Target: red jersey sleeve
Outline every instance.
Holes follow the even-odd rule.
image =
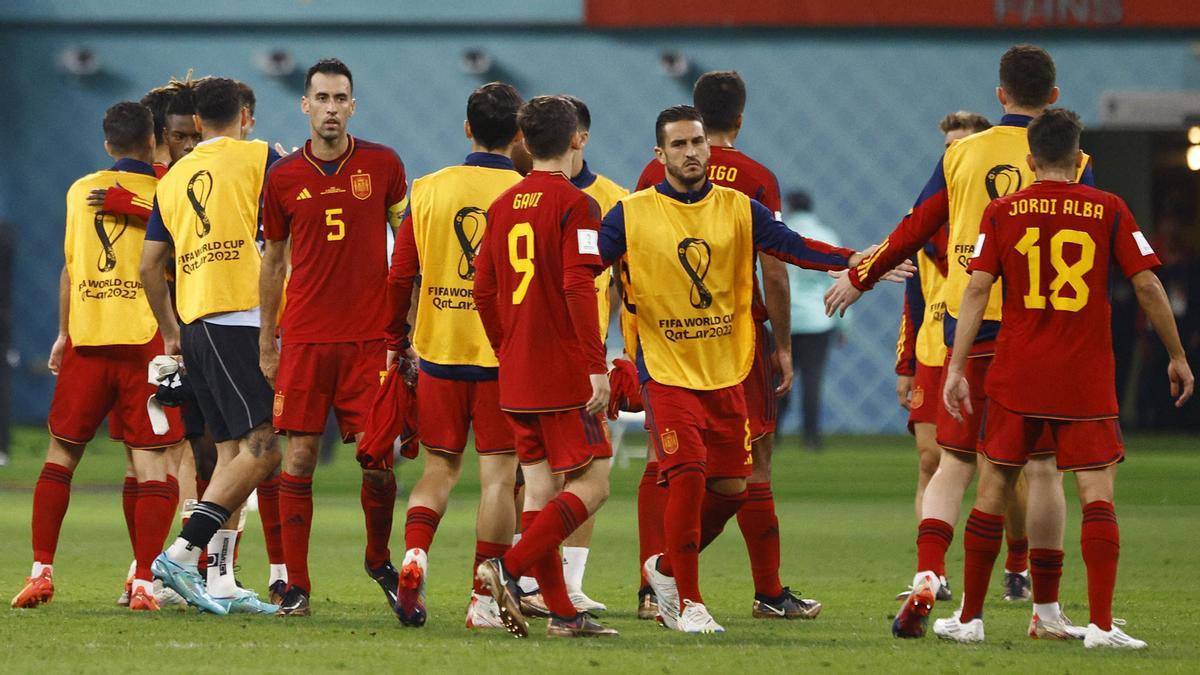
[[[607,371],[604,345],[596,328],[600,324],[595,296],[594,277],[604,267],[599,250],[599,235],[600,213],[597,203],[586,195],[581,194],[581,198],[571,208],[562,232],[561,251],[563,266],[563,286],[568,309],[576,336],[581,346],[589,374],[601,374]]]
[[[885,274],[914,253],[926,242],[931,239],[949,219],[949,204],[943,163],[940,159],[934,172],[911,210],[873,254],[861,261],[856,269],[851,271],[848,278],[858,290],[869,290]]]
[[[405,346],[409,331],[407,319],[411,304],[411,300],[415,277],[419,269],[419,257],[416,245],[411,213],[406,213],[397,232],[388,277],[387,302],[389,317],[386,332],[387,349],[398,350]]]
[[[1001,254],[1002,244],[997,240],[996,215],[998,211],[995,200],[985,209],[980,226],[980,233],[975,245],[974,254],[967,266],[967,272],[981,271],[996,276],[1000,276],[1001,270]]]
[[[1116,220],[1114,227],[1113,256],[1123,273],[1128,278],[1142,271],[1159,267],[1161,262],[1137,224],[1132,214],[1123,200],[1118,199]]]
[[[140,219],[143,223],[148,222],[152,208],[152,202],[148,202],[136,194],[122,187],[118,183],[106,190],[103,204],[101,210],[108,213],[130,216]]]
[[[406,175],[404,166],[398,155],[393,152],[392,157],[395,164],[395,169],[391,180],[388,186],[386,205],[390,207],[400,203],[404,202],[407,195],[407,190]]]
[[[271,173],[264,185],[263,192],[262,222],[264,239],[272,241],[286,241],[289,235],[289,221],[281,200],[278,196],[279,192],[278,181],[271,179],[277,174]]]
[[[774,214],[780,214],[782,211],[782,205],[781,194],[778,180],[772,171],[767,170],[765,179],[763,185],[762,199],[758,200]]]
[[[473,291],[473,296],[480,318],[493,350],[498,354],[503,340],[503,324],[497,304],[498,285],[494,250],[497,246],[494,231],[499,228],[488,227],[485,232],[475,259],[476,270]],[[495,206],[488,210],[487,218],[489,223],[496,223]]]

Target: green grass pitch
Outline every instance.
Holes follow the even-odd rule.
[[[0,610],[1,672],[357,671],[362,672],[664,672],[941,672],[994,669],[1010,672],[1197,672],[1200,666],[1200,439],[1144,436],[1129,439],[1129,461],[1121,467],[1116,494],[1123,544],[1115,614],[1128,620],[1128,632],[1151,643],[1142,653],[1091,652],[1078,643],[1037,642],[1024,637],[1030,606],[1003,603],[995,579],[985,612],[988,641],[980,647],[941,643],[934,638],[902,642],[889,636],[895,595],[912,577],[915,554],[912,495],[916,457],[908,437],[833,437],[822,454],[800,453],[794,440],[785,439],[775,459],[775,491],[782,531],[784,583],[825,604],[817,621],[762,621],[749,618],[752,590],[744,546],[735,523],[701,558],[702,585],[709,608],[729,632],[715,636],[683,636],[635,619],[636,487],[642,468],[639,459],[613,471],[612,497],[599,516],[584,590],[610,607],[606,621],[622,632],[619,638],[601,641],[547,640],[535,621],[532,639],[519,641],[499,632],[469,633],[462,624],[469,588],[477,485],[474,470],[466,471],[431,549],[428,626],[404,630],[389,612],[377,587],[361,572],[363,538],[356,466],[347,447],[332,464],[318,468],[311,559],[314,615],[307,619],[202,616],[192,612],[134,615],[114,605],[131,554],[121,513],[119,486],[123,470],[119,448],[108,442],[96,442],[78,472],[56,562],[57,598],[37,610]],[[28,570],[31,489],[44,456],[44,431],[23,428],[16,434],[11,465],[0,469],[0,586],[6,600],[17,592]],[[1079,514],[1070,479],[1063,605],[1075,622],[1087,621],[1084,572],[1078,548]],[[266,564],[258,518],[251,515],[243,541],[239,577],[248,585],[265,591]],[[961,524],[948,563],[954,590],[961,588]],[[392,554],[401,557],[404,502],[399,501]],[[411,486],[419,470],[420,459],[399,469],[400,483]],[[935,608],[934,617],[949,615],[958,598]]]

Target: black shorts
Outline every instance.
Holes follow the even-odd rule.
[[[203,436],[205,432],[205,420],[202,412],[197,402],[194,399],[185,403],[181,406],[182,416],[185,432],[185,438],[189,440]]]
[[[274,392],[260,370],[258,337],[260,332],[258,327],[226,326],[199,320],[181,327],[181,340],[185,366],[206,427],[215,442],[241,439],[251,430],[271,421]]]

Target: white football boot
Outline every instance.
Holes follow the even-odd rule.
[[[1142,649],[1148,647],[1146,642],[1128,636],[1119,626],[1124,625],[1125,621],[1113,618],[1112,629],[1108,631],[1104,631],[1094,624],[1089,623],[1084,640],[1084,647],[1089,648]]]
[[[677,630],[687,633],[703,633],[707,634],[724,632],[724,628],[716,622],[707,609],[704,604],[694,602],[690,600],[684,600],[684,609],[677,622]]]
[[[976,618],[965,623],[960,622],[960,611],[956,610],[950,618],[935,620],[933,627],[934,632],[939,638],[963,643],[976,643],[983,642],[985,638],[983,622],[981,618]]]
[[[656,554],[649,557],[643,565],[643,571],[646,579],[654,592],[658,606],[659,616],[664,626],[669,629],[676,629],[680,617],[679,610],[680,606],[677,587],[674,578],[661,573],[657,569],[656,564],[663,554]]]

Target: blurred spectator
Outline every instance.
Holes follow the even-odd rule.
[[[791,336],[794,376],[793,387],[779,402],[779,423],[782,430],[801,430],[803,447],[810,450],[821,449],[822,443],[819,426],[821,405],[821,388],[830,343],[837,329],[837,321],[825,315],[823,296],[830,284],[830,279],[824,274],[788,266],[791,301]],[[814,213],[811,196],[804,190],[794,190],[785,195],[786,222],[790,228],[807,237],[839,245],[838,237],[833,231],[821,223]],[[795,420],[799,408],[800,424]]]

